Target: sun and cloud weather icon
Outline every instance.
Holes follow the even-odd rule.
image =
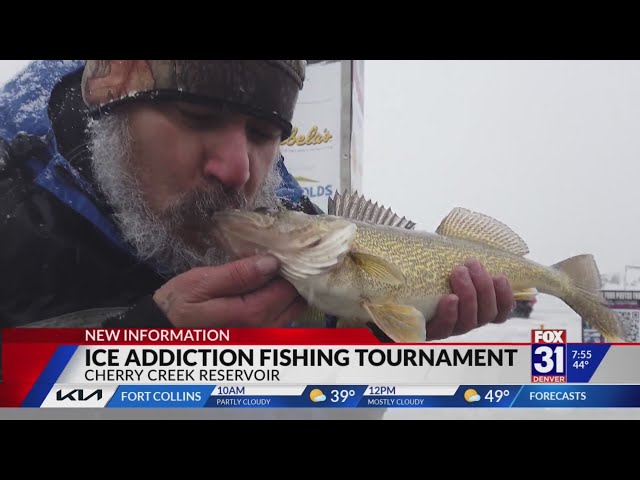
[[[316,403],[320,402],[324,402],[326,399],[326,397],[323,392],[319,389],[313,389],[310,393],[310,398],[312,402]]]
[[[464,393],[464,397],[467,402],[472,403],[477,402],[481,400],[480,396],[475,389],[467,389]]]

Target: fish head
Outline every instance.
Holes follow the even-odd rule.
[[[271,254],[280,260],[284,268],[294,276],[314,275],[327,272],[331,268],[339,264],[346,255],[356,234],[356,226],[352,221],[329,215],[311,215],[301,212],[286,210],[269,210],[262,209],[254,211],[236,210],[227,210],[214,213],[213,233],[221,247],[232,257],[241,258],[258,254]]]
[[[231,210],[226,210],[215,213],[212,233],[221,247],[231,256],[236,259],[254,255],[266,253],[274,237],[278,236],[278,229],[282,222],[278,222],[278,212],[270,209],[260,209],[255,211]]]

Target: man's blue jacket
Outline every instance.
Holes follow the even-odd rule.
[[[83,318],[101,319],[99,325],[165,327],[171,326],[150,297],[167,279],[160,266],[147,264],[136,258],[132,248],[122,237],[113,219],[110,207],[99,194],[91,177],[86,132],[87,112],[81,99],[80,86],[84,60],[45,60],[33,62],[0,90],[0,327],[21,326],[60,316],[73,320],[66,325],[83,325]],[[278,194],[288,207],[312,213],[320,213],[287,170],[281,157],[279,164],[283,182]],[[124,311],[125,315],[109,316],[111,311]],[[103,312],[92,317],[91,312]]]

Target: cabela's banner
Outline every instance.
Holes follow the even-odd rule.
[[[311,61],[307,67],[305,85],[299,96],[293,120],[293,129],[289,137],[280,144],[288,168],[303,188],[307,196],[326,212],[328,199],[335,191],[352,190],[361,190],[363,136],[363,108],[364,62],[352,60],[327,61]]]
[[[532,331],[532,343],[494,344],[381,344],[367,329],[4,329],[2,333],[2,383],[0,387],[0,407],[82,408],[125,408],[328,407],[356,408],[367,407],[547,407],[640,406],[640,377],[638,344],[567,344],[564,331]]]

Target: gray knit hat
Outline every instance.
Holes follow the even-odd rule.
[[[283,129],[283,138],[289,137],[292,127],[291,123],[299,92],[304,85],[306,61],[302,60],[87,60],[82,79],[82,95],[85,102],[95,116],[105,112],[114,106],[136,99],[181,100],[227,105],[241,112],[256,116],[276,124]]]

